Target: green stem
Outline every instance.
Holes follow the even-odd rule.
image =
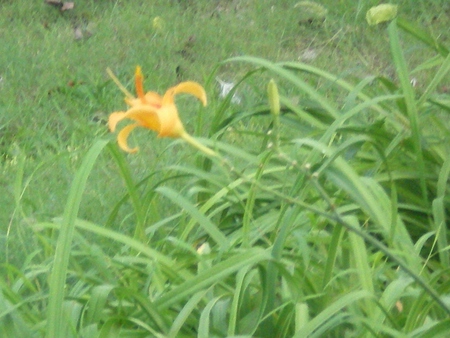
[[[209,156],[216,157],[218,157],[218,154],[211,149],[203,145],[198,141],[186,132],[184,130],[184,132],[180,134],[180,138],[181,138],[187,142],[189,144],[193,146],[204,153]]]

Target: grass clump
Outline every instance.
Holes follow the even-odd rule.
[[[438,40],[403,16],[431,23],[433,31],[449,31],[442,15],[428,1],[413,7],[399,1],[399,17],[392,22],[373,27],[365,26],[365,13],[371,4],[322,1],[321,20],[296,17],[296,2],[224,1],[171,2],[79,1],[75,10],[62,13],[47,7],[19,1],[2,4],[1,35],[7,22],[14,22],[16,32],[31,31],[15,40],[7,36],[9,60],[0,105],[4,111],[1,128],[2,176],[2,251],[0,306],[0,335],[7,337],[399,337],[446,337],[449,333],[448,230],[450,156],[448,115],[450,111],[448,87],[450,58],[445,37]],[[145,87],[160,92],[180,81],[194,80],[206,85],[209,107],[200,109],[181,97],[176,103],[187,130],[216,153],[203,153],[178,140],[151,140],[147,131],[134,132],[129,143],[141,146],[138,154],[128,155],[120,151],[105,126],[110,112],[125,109],[122,96],[103,72],[109,65],[126,88],[132,88],[130,73],[138,63],[149,73]],[[216,78],[237,84],[222,99]],[[266,39],[260,39],[264,27],[270,28]],[[233,24],[238,17],[248,29]]]

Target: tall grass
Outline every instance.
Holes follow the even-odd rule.
[[[67,168],[78,167],[59,218],[26,219],[28,203],[23,196],[31,180],[39,180],[39,171],[26,172],[25,158],[19,156],[14,185],[15,218],[23,218],[21,243],[30,245],[23,260],[9,258],[2,267],[0,310],[0,335],[6,337],[412,337],[447,337],[450,332],[449,248],[447,226],[450,165],[448,116],[450,109],[448,93],[438,92],[447,84],[450,65],[448,49],[419,28],[401,19],[390,23],[387,31],[394,72],[391,77],[372,76],[353,82],[311,64],[288,61],[274,62],[244,55],[225,60],[207,78],[210,84],[220,70],[236,64],[248,70],[227,98],[212,110],[200,110],[194,128],[207,137],[200,140],[220,154],[218,158],[198,154],[180,142],[167,142],[163,152],[179,155],[158,170],[143,153],[126,157],[105,135],[86,152],[78,150]],[[399,35],[423,42],[432,56],[410,70]],[[230,101],[245,86],[253,88],[255,105],[239,110]],[[414,88],[410,77],[426,68],[429,81]],[[98,210],[94,217],[79,213],[80,206],[91,201]],[[103,196],[117,193],[119,183],[126,190],[111,203]],[[103,185],[103,195],[95,195],[91,186]],[[266,85],[271,85],[269,101]],[[140,163],[149,163],[144,171]]]

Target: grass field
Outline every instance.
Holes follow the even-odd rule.
[[[445,0],[398,0],[398,19],[369,27],[365,12],[380,1],[323,0],[314,2],[254,0],[76,1],[73,9],[63,11],[42,1],[0,1],[0,314],[0,337],[448,337],[450,333],[449,177],[450,173],[450,3]],[[107,126],[110,113],[126,109],[124,95],[107,73],[108,67],[134,96],[134,74],[137,64],[143,68],[145,90],[161,93],[182,81],[195,81],[204,87],[209,102],[205,108],[192,96],[177,95],[176,103],[186,131],[215,154],[201,152],[178,138],[157,138],[155,133],[140,127],[129,136],[129,145],[140,149],[132,155],[121,150]],[[236,85],[223,97],[219,80]]]

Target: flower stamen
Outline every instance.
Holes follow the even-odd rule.
[[[135,76],[135,87],[137,95],[140,100],[142,104],[146,104],[145,93],[144,94],[143,81],[143,77],[140,65],[136,67]]]

